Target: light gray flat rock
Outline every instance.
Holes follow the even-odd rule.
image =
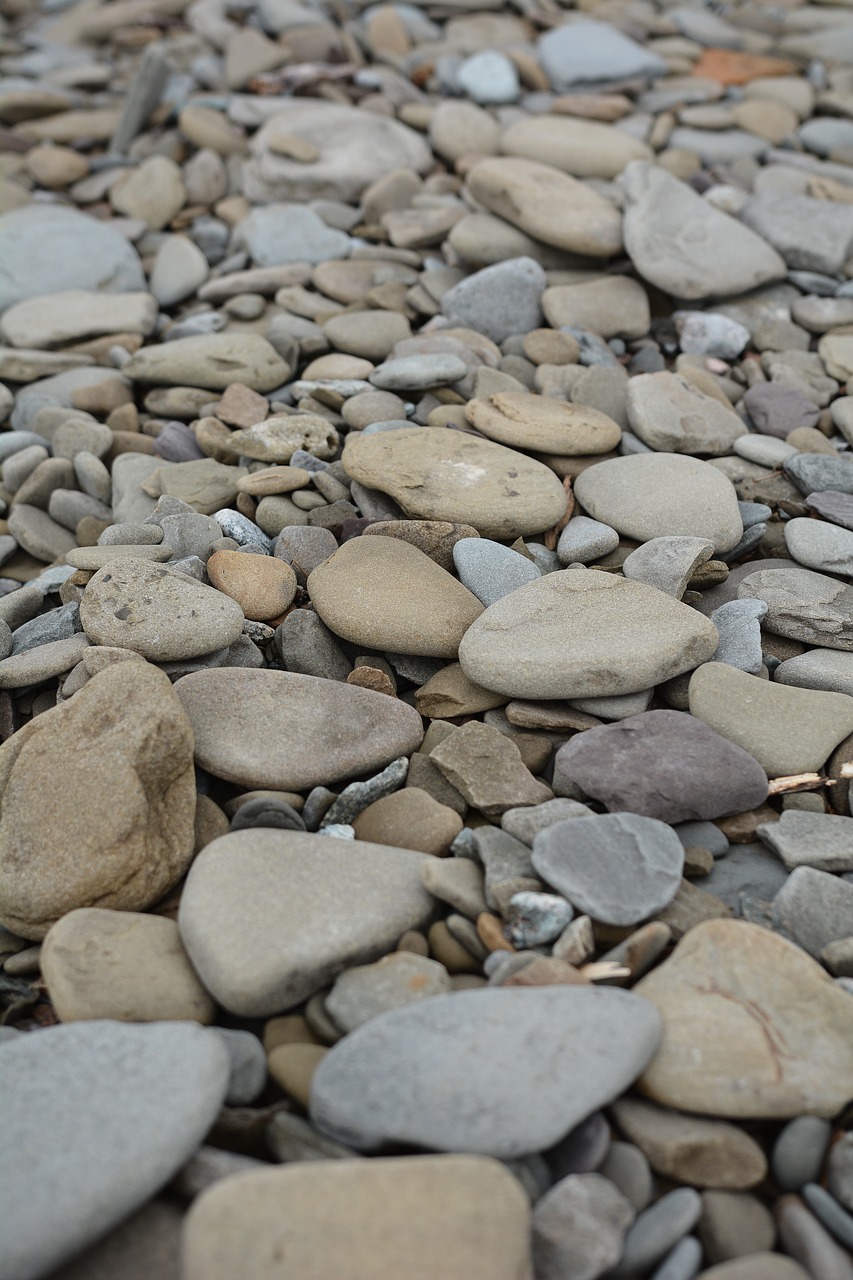
[[[853,871],[853,818],[839,815],[792,810],[782,812],[779,821],[760,825],[756,833],[780,858],[789,872],[800,866],[807,866],[822,871],[836,873]]]

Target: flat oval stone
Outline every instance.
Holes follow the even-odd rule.
[[[849,577],[853,575],[853,531],[846,530],[828,522],[805,518],[793,518],[784,525],[785,543],[790,556],[799,563],[810,569],[830,574],[836,574]]]
[[[365,1160],[350,1159],[301,1160],[276,1168],[264,1167],[216,1183],[193,1204],[185,1229],[185,1280],[233,1280],[234,1276],[272,1277],[268,1262],[283,1237],[287,1240],[285,1255],[274,1262],[276,1280],[305,1280],[312,1277],[346,1276],[347,1280],[377,1280],[381,1277],[405,1276],[412,1280],[469,1280],[478,1275],[493,1280],[515,1280],[528,1273],[530,1204],[518,1180],[495,1160],[465,1155]]]
[[[221,668],[195,672],[182,678],[174,686],[194,729],[196,762],[216,776],[252,789],[301,790],[319,785],[328,785],[384,767],[392,760],[416,750],[424,737],[420,715],[405,703],[384,694],[342,682],[288,672],[241,668]]]
[[[836,746],[853,731],[853,698],[846,695],[782,685],[753,676],[725,663],[709,662],[694,672],[689,685],[690,712],[728,739],[744,748],[760,763],[770,777],[784,776],[821,769]]]
[[[775,682],[802,688],[840,693],[853,697],[853,653],[835,649],[816,648],[781,662],[772,674]]]
[[[214,1032],[194,1025],[167,1023],[132,1025],[110,1021],[95,1021],[46,1028],[3,1045],[4,1092],[6,1101],[5,1138],[0,1155],[0,1181],[6,1213],[0,1256],[2,1273],[23,1280],[37,1280],[96,1241],[151,1199],[195,1152],[222,1106],[229,1078],[229,1059],[221,1039]]]
[[[737,920],[713,920],[698,924],[685,935],[670,958],[639,982],[633,991],[655,1004],[664,1021],[664,1039],[658,1054],[639,1082],[639,1090],[656,1101],[683,1111],[730,1118],[781,1119],[801,1115],[834,1116],[853,1094],[853,1001],[806,952],[763,927]]]
[[[186,386],[224,391],[231,383],[240,382],[254,390],[263,393],[273,390],[287,381],[291,373],[290,367],[271,344],[259,334],[230,332],[180,338],[158,345],[147,346],[136,352],[122,370],[123,374],[137,382],[149,384]]]
[[[605,923],[622,926],[636,924],[664,909],[674,898],[681,883],[684,860],[684,849],[677,835],[663,822],[633,814],[607,814],[560,822],[537,834],[534,840],[532,860],[536,871],[579,911]]]
[[[678,454],[719,456],[730,453],[733,443],[743,434],[743,422],[731,407],[705,394],[684,375],[662,371],[637,375],[629,380],[626,391],[627,410],[631,429],[650,449]]]
[[[507,128],[501,136],[500,149],[507,154],[536,160],[580,178],[598,178],[608,180],[616,177],[631,160],[651,159],[650,149],[645,143],[601,122],[565,116],[545,114],[521,118]]]
[[[180,935],[196,971],[215,999],[229,1011],[244,1018],[267,1017],[296,1006],[330,983],[342,970],[378,959],[392,949],[405,931],[424,927],[432,917],[434,901],[422,884],[421,873],[427,854],[317,834],[259,828],[227,834],[211,842],[196,858],[182,894],[179,916]]]
[[[511,447],[561,455],[585,455],[606,453],[616,448],[621,438],[621,427],[605,414],[589,406],[571,404],[548,397],[522,392],[499,392],[488,397],[469,401],[465,410],[467,420],[489,438]]]
[[[611,459],[586,468],[575,480],[574,489],[577,499],[590,516],[616,529],[620,534],[643,542],[659,536],[676,535],[703,537],[712,541],[717,552],[732,550],[743,535],[743,527],[734,487],[724,475],[708,463],[682,455],[650,452]]]
[[[603,802],[610,811],[627,811],[670,823],[707,820],[755,809],[767,798],[768,786],[765,771],[754,757],[691,715],[673,710],[654,710],[575,735],[558,750],[556,764],[561,776],[577,783],[584,792]]]
[[[566,511],[566,495],[558,478],[546,466],[511,449],[445,428],[420,428],[386,431],[347,440],[342,460],[349,475],[359,483],[392,496],[409,517],[471,524],[485,537],[509,540],[550,529]]]
[[[315,609],[324,623],[336,634],[355,643],[397,653],[455,659],[461,639],[472,622],[482,613],[483,606],[472,592],[421,550],[398,537],[351,538],[308,576],[308,590]]]
[[[853,650],[853,587],[826,575],[803,568],[785,567],[758,570],[743,577],[737,588],[738,598],[762,600],[768,607],[763,626],[770,632],[818,646],[847,651]]]
[[[652,587],[579,565],[552,573],[522,587],[490,606],[468,629],[459,648],[459,660],[468,678],[512,698],[584,698],[636,693],[701,664],[712,656],[718,643],[717,629],[697,612]]]
[[[80,607],[80,619],[85,633],[93,643],[135,650],[151,662],[182,660],[215,652],[234,643],[242,632],[244,614],[239,604],[228,596],[161,565],[131,557],[121,557],[99,570],[88,583]]]
[[[324,1058],[312,1081],[311,1118],[323,1132],[361,1150],[376,1151],[394,1143],[429,1150],[477,1152],[510,1159],[551,1147],[595,1111],[622,1093],[653,1056],[659,1041],[659,1019],[646,1002],[615,988],[557,986],[533,989],[504,988],[462,991],[416,1003],[373,1020],[338,1042]]]

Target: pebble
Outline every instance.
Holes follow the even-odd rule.
[[[810,644],[847,651],[853,650],[853,626],[851,626],[848,601],[853,602],[853,594],[848,586],[831,577],[792,564],[791,567],[765,568],[743,576],[737,587],[738,598],[762,600],[768,607],[764,625],[771,633]]]
[[[714,1263],[763,1253],[772,1249],[776,1235],[774,1220],[760,1199],[750,1194],[706,1189],[702,1196],[703,1206],[698,1232],[708,1261]]]
[[[527,583],[538,579],[541,575],[535,564],[511,549],[485,538],[462,538],[453,545],[453,561],[462,583],[487,607]]]
[[[7,1093],[12,1109],[2,1173],[5,1201],[12,1212],[2,1249],[3,1268],[11,1275],[34,1279],[70,1260],[150,1200],[195,1151],[215,1119],[226,1092],[229,1072],[225,1047],[212,1033],[196,1026],[160,1022],[149,1025],[127,1025],[106,1020],[48,1028],[38,1035],[22,1036],[3,1048]],[[13,1153],[26,1149],[33,1160],[22,1165]],[[46,1168],[54,1171],[50,1179],[37,1175]],[[125,1159],[128,1149],[135,1153],[132,1163]]]
[[[441,802],[423,788],[408,784],[403,789],[373,801],[352,819],[357,839],[400,848],[413,849],[439,857],[446,855],[453,841],[462,828],[462,821],[457,812]]]
[[[662,910],[672,901],[680,885],[684,859],[683,847],[672,831],[656,820],[631,814],[610,814],[559,823],[538,834],[534,839],[532,863],[537,872],[560,892],[577,910],[605,923],[624,926],[642,921]]]
[[[846,577],[853,577],[853,532],[842,529],[826,521],[819,521],[808,518],[794,518],[785,524],[785,544],[792,559],[808,568],[824,573],[835,574]]]
[[[680,600],[699,567],[712,557],[714,550],[713,543],[705,539],[677,537],[651,539],[630,553],[623,562],[622,570],[625,577],[635,581],[644,582]]]
[[[311,1116],[321,1131],[360,1150],[375,1151],[392,1142],[434,1150],[474,1152],[508,1158],[549,1148],[591,1113],[623,1090],[653,1055],[658,1042],[658,1019],[646,1003],[627,992],[571,987],[535,989],[505,988],[458,992],[413,1004],[369,1023],[334,1046],[318,1068],[312,1091]]]
[[[475,398],[466,406],[466,419],[483,434],[501,444],[553,454],[573,456],[606,453],[617,447],[622,434],[618,424],[604,414],[590,407],[566,404],[548,397],[510,391],[497,393],[484,400]]]
[[[767,1160],[759,1144],[736,1126],[723,1121],[704,1119],[661,1108],[637,1099],[623,1098],[613,1105],[612,1114],[620,1130],[646,1155],[653,1170],[660,1176],[696,1187],[726,1190],[744,1190],[762,1182],[767,1173]]]
[[[605,1176],[593,1172],[566,1176],[551,1187],[535,1206],[533,1216],[533,1257],[537,1275],[544,1280],[576,1280],[601,1275],[618,1262],[622,1252],[625,1233],[634,1220],[634,1210],[629,1202]]]
[[[461,280],[441,296],[442,314],[455,325],[472,329],[497,343],[503,342],[514,333],[526,333],[539,327],[542,318],[541,299],[547,284],[547,278],[542,266],[531,258],[519,257],[486,267]]]
[[[195,859],[181,900],[179,926],[182,940],[195,970],[219,1004],[241,1017],[267,1017],[295,1007],[324,987],[343,968],[368,962],[386,953],[407,929],[418,929],[428,922],[434,904],[420,882],[424,854],[357,841],[340,842],[322,835],[258,828],[224,835],[210,844]]]
[[[561,533],[557,546],[557,554],[562,564],[566,566],[576,563],[587,565],[607,555],[619,546],[619,534],[610,526],[587,516],[577,515],[570,520]]]
[[[808,1183],[814,1183],[820,1178],[831,1133],[831,1127],[828,1121],[814,1116],[803,1115],[795,1118],[786,1124],[774,1143],[771,1156],[771,1167],[774,1179],[782,1191],[790,1192],[799,1191]]]
[[[800,812],[793,810],[782,813],[778,822],[766,823],[757,829],[757,834],[778,856],[790,871],[799,866],[808,866],[822,871],[839,873],[853,871],[853,846],[850,839],[853,834],[853,819],[835,814]]]
[[[451,988],[450,979],[444,967],[433,960],[407,952],[396,952],[383,958],[374,964],[350,968],[338,977],[325,999],[325,1008],[343,1032],[349,1032],[388,1010],[402,1008],[414,1001],[448,993]]]
[[[697,1224],[701,1211],[701,1198],[695,1189],[683,1187],[669,1192],[639,1215],[627,1234],[621,1260],[613,1272],[614,1280],[647,1270],[662,1259]]]
[[[853,907],[853,887],[848,881],[812,867],[800,866],[791,872],[774,897],[772,907],[773,922],[812,956],[818,957],[828,944],[849,936],[850,911]]]
[[[734,443],[742,434],[742,422],[733,409],[704,393],[683,375],[665,372],[639,374],[629,380],[626,399],[628,416],[631,429],[641,441],[655,451],[676,454],[719,456],[729,453]]]

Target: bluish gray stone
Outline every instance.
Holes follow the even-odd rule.
[[[541,577],[540,572],[536,565],[524,556],[510,548],[486,538],[462,538],[454,544],[452,552],[454,564],[461,582],[487,607],[499,599],[527,583]]]
[[[739,501],[738,506],[743,524],[745,529],[760,523],[765,523],[771,519],[772,508],[763,503],[744,501]],[[750,440],[749,436],[744,439]]]
[[[790,1120],[783,1128],[773,1145],[770,1164],[773,1177],[780,1189],[786,1192],[798,1192],[807,1183],[816,1182],[820,1177],[832,1130],[831,1124],[825,1118],[803,1115]]]
[[[662,822],[628,813],[601,815],[560,823],[538,834],[534,841],[532,863],[537,872],[564,895],[575,908],[602,922],[620,925],[635,924],[659,912],[673,900],[680,885],[684,859],[683,847],[671,828]]]
[[[555,90],[562,91],[575,86],[615,80],[666,76],[668,66],[660,56],[644,48],[612,26],[602,22],[584,18],[565,25],[556,27],[542,35],[538,42],[539,59]]]
[[[783,463],[783,470],[804,495],[830,490],[853,495],[853,458],[814,453],[800,453]]]
[[[633,694],[618,695],[610,697],[601,697],[570,700],[570,705],[583,712],[607,721],[617,721],[641,714],[647,710],[653,698],[654,690],[649,689]]]
[[[828,943],[850,936],[853,913],[853,884],[837,876],[810,867],[798,866],[791,872],[773,900],[773,915],[774,927],[778,926],[811,955],[817,958]]]
[[[613,1280],[625,1280],[647,1271],[658,1262],[684,1237],[694,1228],[701,1214],[702,1200],[698,1192],[691,1188],[680,1188],[666,1194],[640,1214],[626,1237],[622,1258],[611,1274]]]
[[[267,267],[293,262],[316,264],[349,256],[351,241],[347,235],[330,227],[310,208],[299,204],[273,203],[254,208],[249,215],[240,221],[233,239],[234,247],[247,250],[256,266]]]
[[[11,654],[18,654],[44,644],[67,639],[82,630],[79,615],[79,604],[72,602],[39,615],[16,629],[12,636]]]
[[[622,1093],[655,1054],[660,1038],[660,1018],[653,1006],[630,993],[611,988],[559,986],[533,989],[494,988],[462,991],[416,1003],[373,1020],[333,1045],[312,1078],[311,1119],[327,1135],[363,1150],[374,1151],[397,1144],[441,1151],[464,1151],[512,1158],[550,1148],[591,1114]]]
[[[126,1024],[107,1020],[61,1025],[19,1037],[2,1048],[6,1115],[0,1161],[0,1178],[6,1215],[0,1251],[1,1274],[17,1280],[36,1280],[96,1241],[150,1199],[196,1150],[220,1109],[229,1080],[229,1058],[221,1041],[207,1029],[185,1023]]]
[[[388,359],[377,367],[370,375],[370,383],[378,389],[388,391],[403,391],[416,393],[456,383],[467,375],[467,365],[454,353],[440,351]]]
[[[679,337],[679,344],[682,352],[727,360],[735,360],[750,340],[750,332],[745,326],[720,313],[696,311],[675,311],[672,318]]]
[[[716,861],[709,875],[702,878],[701,887],[708,892],[713,894],[737,912],[741,906],[742,897],[767,902],[771,901],[787,880],[788,872],[777,857],[762,844],[755,843],[733,844],[726,856]]]
[[[717,858],[725,856],[730,850],[729,842],[718,826],[708,821],[687,821],[675,825],[673,829],[681,841],[684,847],[696,846],[706,848]]]
[[[841,815],[793,810],[782,812],[779,821],[762,824],[757,829],[758,837],[774,851],[789,871],[799,866],[813,867],[821,871],[838,873],[853,871],[853,818]],[[853,917],[850,928],[853,934]]]
[[[215,1027],[210,1030],[220,1038],[228,1054],[230,1066],[230,1073],[225,1103],[230,1106],[245,1106],[255,1101],[263,1091],[267,1077],[267,1057],[261,1040],[249,1031],[223,1027]]]
[[[501,827],[512,836],[531,847],[538,832],[566,819],[592,816],[593,811],[583,804],[570,798],[558,797],[535,806],[522,807],[506,810],[501,817]]]
[[[702,1266],[703,1253],[701,1244],[694,1236],[686,1236],[676,1244],[651,1275],[650,1280],[692,1280],[699,1272]]]
[[[720,637],[714,661],[726,663],[754,675],[759,674],[763,661],[763,652],[761,642],[761,620],[767,615],[768,607],[764,601],[740,599],[726,602],[711,613],[711,620],[718,630]]]
[[[776,682],[798,687],[853,695],[853,653],[835,649],[815,648],[780,663],[773,672],[773,678]]]
[[[441,299],[442,312],[454,325],[473,329],[500,344],[512,334],[523,334],[539,327],[542,322],[541,296],[547,285],[546,275],[541,265],[527,256],[500,262],[473,273],[448,290]]]
[[[802,1196],[808,1206],[823,1225],[840,1244],[853,1253],[853,1216],[844,1209],[833,1196],[822,1187],[811,1182],[802,1188]]]

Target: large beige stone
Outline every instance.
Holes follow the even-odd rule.
[[[550,397],[520,392],[499,392],[486,398],[470,400],[465,411],[467,420],[487,437],[510,447],[560,455],[582,455],[603,454],[615,449],[621,438],[621,428],[608,416],[592,407],[567,403]]]
[[[185,1226],[183,1280],[231,1280],[240,1275],[255,1280],[400,1280],[530,1280],[529,1202],[519,1182],[495,1160],[479,1156],[443,1155],[369,1160],[331,1160],[300,1163],[230,1178],[213,1186],[194,1203]]]
[[[93,677],[71,700],[35,718],[0,747],[0,923],[24,937],[40,940],[56,920],[75,908],[96,905],[123,910],[141,910],[155,903],[185,873],[194,853],[195,787],[192,730],[167,677],[153,666],[136,662],[115,664]]]
[[[44,939],[41,954],[41,967],[55,1011],[62,1022],[99,1019],[139,1022],[186,1020],[211,1023],[217,1008],[195,973],[181,944],[177,923],[165,917],[151,914],[83,907],[68,913],[53,925]]]
[[[308,590],[315,609],[328,628],[345,639],[371,648],[416,655],[455,658],[459,644],[468,627],[483,611],[482,603],[455,578],[416,547],[394,536],[350,539],[308,576]]]
[[[342,458],[349,476],[370,488],[377,488],[393,497],[409,517],[471,524],[482,536],[506,540],[541,532],[553,526],[564,514],[568,500],[559,480],[546,466],[512,449],[445,428],[417,428],[381,432],[348,440]]]
[[[633,160],[650,160],[654,156],[649,146],[626,132],[597,121],[559,115],[537,114],[520,119],[508,127],[500,138],[500,150],[506,154],[541,162],[579,178],[613,179]]]
[[[224,391],[232,382],[240,382],[262,394],[279,387],[289,379],[292,369],[268,341],[258,334],[228,332],[181,338],[168,342],[143,348],[134,354],[121,372],[138,383],[185,386]]]
[[[663,1044],[638,1084],[640,1091],[658,1102],[683,1110],[730,1118],[782,1119],[800,1115],[833,1116],[853,1095],[853,1001],[807,953],[767,929],[739,920],[710,920],[688,931],[669,959],[638,983],[633,990],[656,1006],[664,1020]]]

